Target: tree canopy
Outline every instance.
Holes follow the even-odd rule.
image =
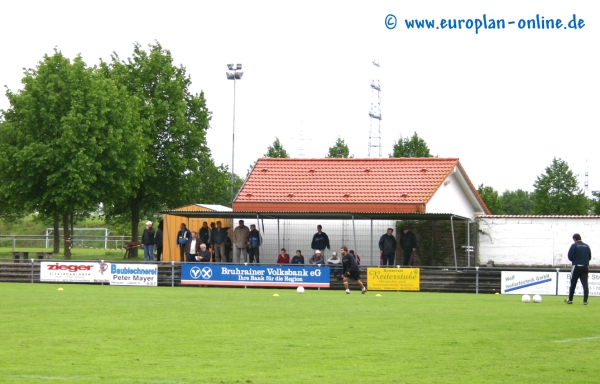
[[[335,143],[334,146],[330,147],[328,153],[326,157],[329,158],[350,158],[354,157],[350,155],[349,149],[345,141],[338,136],[338,138]]]
[[[419,137],[415,131],[411,138],[405,137],[407,138],[400,137],[397,142],[394,143],[393,149],[393,153],[388,156],[391,157],[433,157],[430,152],[425,140]]]
[[[533,201],[533,213],[543,215],[583,215],[588,213],[588,201],[582,191],[578,186],[577,177],[570,169],[567,163],[560,159],[554,158],[550,166],[545,169],[545,173],[538,176],[534,184]]]
[[[193,94],[189,91],[191,80],[183,66],[175,66],[170,52],[157,43],[149,46],[148,52],[135,43],[132,57],[122,62],[115,53],[110,63],[101,63],[106,76],[126,88],[128,92],[139,100],[138,109],[144,136],[149,140],[140,143],[137,152],[143,155],[145,166],[140,173],[140,183],[133,196],[125,196],[104,208],[109,219],[125,215],[132,225],[132,240],[136,241],[138,237],[138,225],[141,215],[149,215],[161,209],[172,208],[194,202],[218,203],[225,204],[229,202],[228,190],[231,184],[227,171],[227,167],[215,165],[206,141],[206,134],[212,114],[207,108],[204,93]]]
[[[518,189],[514,191],[505,191],[500,197],[501,204],[502,210],[504,214],[517,215],[527,215],[532,214],[533,210],[533,202],[532,193]]]
[[[94,67],[89,69],[79,55],[72,62],[58,51],[51,56],[45,55],[35,68],[25,70],[22,82],[24,88],[16,92],[7,89],[6,95],[10,104],[9,110],[2,111],[3,120],[0,126],[0,179],[0,199],[7,201],[12,208],[24,208],[30,212],[35,211],[48,217],[63,217],[64,229],[68,228],[69,218],[73,213],[95,210],[101,202],[132,195],[140,180],[137,176],[144,165],[144,158],[136,148],[146,142],[140,125],[137,100],[115,81],[107,78]],[[67,248],[64,256],[71,257]],[[65,230],[65,238],[70,234]]]
[[[288,158],[290,157],[288,153],[283,147],[279,139],[276,136],[275,140],[272,145],[271,145],[267,148],[267,152],[264,155],[265,158]]]
[[[481,197],[488,208],[492,214],[500,215],[504,213],[498,191],[496,191],[493,187],[489,186],[485,186],[482,184],[478,186],[478,192]]]

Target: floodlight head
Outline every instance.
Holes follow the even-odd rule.
[[[227,64],[227,66],[229,70],[233,70],[234,68],[234,64]]]
[[[241,70],[242,68],[242,64],[237,64],[236,68],[237,70]]]
[[[229,80],[238,80],[242,78],[243,74],[243,72],[226,72],[227,78]]]

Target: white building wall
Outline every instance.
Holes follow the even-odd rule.
[[[260,263],[276,263],[280,248],[285,248],[292,258],[297,250],[301,250],[307,263],[312,254],[311,243],[313,235],[317,232],[317,225],[322,225],[323,231],[329,236],[331,250],[324,254],[325,260],[329,259],[333,251],[339,252],[340,247],[344,245],[350,250],[355,250],[361,258],[361,265],[379,265],[380,254],[378,245],[379,239],[386,231],[388,227],[395,228],[395,220],[373,220],[373,234],[371,238],[371,220],[354,220],[354,229],[352,220],[279,220],[279,243],[278,239],[277,219],[261,220],[257,222],[257,218],[239,218],[234,220],[236,227],[239,219],[244,219],[245,225],[256,224],[263,237],[263,244],[260,249]],[[354,230],[356,234],[356,243],[354,239]]]
[[[426,213],[450,213],[473,219],[475,215],[475,210],[472,204],[467,197],[465,192],[456,176],[457,172],[452,172],[446,179],[435,193],[426,206]]]
[[[573,242],[571,237],[575,233],[579,233],[583,241],[591,247],[592,253],[591,265],[600,266],[600,221],[596,218],[559,218],[553,217],[525,218],[511,218],[499,217],[495,218],[479,218],[479,261],[481,265],[487,264],[490,260],[499,265],[553,266],[558,267],[571,266],[567,256],[569,248]]]

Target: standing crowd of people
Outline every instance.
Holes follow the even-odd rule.
[[[180,228],[176,236],[176,243],[179,250],[179,262],[206,262],[229,263],[234,262],[234,255],[236,263],[260,263],[260,248],[262,244],[262,236],[254,224],[245,227],[244,220],[239,220],[238,225],[233,231],[233,239],[229,238],[228,227],[223,227],[221,221],[214,222],[209,225],[205,220],[198,231],[190,231],[185,223],[181,223]],[[308,265],[327,265],[332,266],[332,275],[342,277],[343,254],[340,249],[341,259],[336,252],[332,252],[331,257],[325,260],[324,252],[331,250],[330,239],[319,224],[311,242],[312,255],[308,260]],[[162,219],[157,231],[154,230],[151,220],[147,222],[142,237],[142,241],[144,252],[144,261],[154,261],[154,247],[157,251],[156,261],[161,261],[163,246]],[[380,265],[387,266],[395,265],[398,243],[393,233],[393,228],[388,228],[386,233],[379,239],[380,259]],[[400,246],[403,254],[402,266],[413,266],[417,242],[415,234],[406,226],[400,236]],[[305,264],[305,259],[301,250],[297,250],[292,258],[283,247],[277,258],[277,264]],[[357,265],[360,265],[360,257],[354,250],[344,251],[353,257]]]
[[[221,220],[209,226],[205,221],[198,232],[188,230],[186,224],[182,223],[177,234],[176,243],[179,248],[180,262],[208,262],[231,263],[234,255],[237,263],[259,263],[262,236],[253,223],[249,228],[244,225],[244,220],[240,220],[233,232],[233,242],[228,235],[229,227],[222,227]],[[364,295],[366,289],[360,278],[360,256],[345,246],[340,247],[341,260],[335,251],[326,261],[323,255],[325,251],[331,249],[329,238],[319,224],[310,244],[314,254],[308,259],[308,265],[327,265],[331,267],[331,276],[342,279],[347,294],[351,293],[348,285],[349,279],[355,280]],[[568,252],[568,257],[572,264],[571,278],[569,296],[564,302],[572,305],[577,282],[581,282],[583,290],[583,304],[588,305],[589,288],[588,283],[589,263],[592,251],[577,232],[573,237],[573,243]],[[158,249],[156,261],[161,261],[163,245],[162,219],[156,231],[151,221],[146,221],[146,227],[142,235],[142,242],[144,254],[144,261],[154,261],[154,248]],[[380,266],[394,266],[398,245],[393,228],[388,228],[386,233],[380,237],[379,243],[380,255]],[[400,236],[400,247],[402,251],[402,266],[412,266],[413,264],[418,243],[415,234],[405,225]],[[285,248],[281,248],[276,264],[305,264],[305,258],[299,249],[291,259]]]

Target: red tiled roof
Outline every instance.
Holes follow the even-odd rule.
[[[270,211],[361,212],[425,212],[425,205],[457,165],[466,176],[457,158],[388,158],[366,159],[289,159],[263,158],[258,160],[252,172],[233,203],[233,210],[260,211],[266,212]],[[476,193],[475,189],[467,178],[470,187]]]
[[[525,218],[545,218],[578,219],[599,219],[600,215],[478,215],[475,217],[480,218],[518,218],[516,219]]]

